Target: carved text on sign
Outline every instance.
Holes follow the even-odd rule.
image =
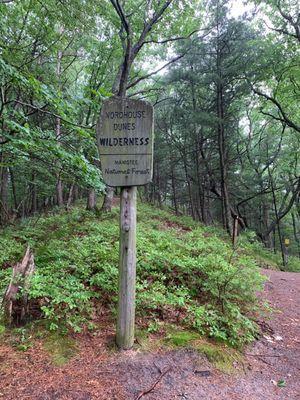
[[[152,177],[153,149],[153,107],[145,101],[116,98],[112,98],[105,101],[103,105],[100,117],[100,121],[97,127],[97,138],[104,182],[111,186],[130,186],[143,185],[151,181]]]

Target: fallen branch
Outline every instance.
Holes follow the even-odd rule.
[[[140,399],[147,394],[154,390],[157,385],[161,380],[171,369],[171,367],[168,367],[165,371],[161,373],[159,377],[155,382],[149,389],[142,392],[135,398],[135,400],[139,400]]]

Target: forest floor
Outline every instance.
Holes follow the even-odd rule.
[[[113,323],[104,312],[100,322],[103,328],[92,334],[87,332],[76,337],[77,352],[69,361],[60,366],[54,363],[51,348],[46,352],[42,340],[35,340],[34,346],[21,353],[7,344],[0,344],[0,399],[11,400],[15,399],[54,400],[92,400],[96,399],[115,400],[167,400],[234,399],[295,400],[300,398],[300,275],[296,273],[264,270],[269,279],[265,285],[264,296],[275,310],[272,318],[261,322],[262,334],[259,340],[245,350],[244,357],[237,360],[231,373],[222,372],[209,362],[206,356],[190,348],[167,350],[154,346],[151,350],[143,351],[139,348],[121,353],[116,352],[113,345],[114,330]]]

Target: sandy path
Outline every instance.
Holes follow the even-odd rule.
[[[274,308],[279,310],[267,324],[263,324],[264,336],[247,350],[247,355],[243,370],[238,376],[226,375],[212,368],[206,359],[194,351],[180,350],[147,354],[135,351],[131,351],[120,355],[113,355],[106,349],[107,336],[112,337],[113,333],[109,328],[98,336],[87,338],[81,345],[81,352],[70,362],[62,368],[53,366],[41,348],[37,346],[23,354],[13,352],[8,346],[0,346],[0,399],[11,400],[19,399],[48,400],[134,400],[141,390],[149,389],[165,369],[170,368],[169,372],[165,375],[152,392],[142,397],[142,400],[219,400],[271,400],[300,399],[300,274],[267,270],[263,272],[271,278],[265,287],[265,296]],[[281,388],[273,384],[280,380],[285,380],[286,386]],[[210,370],[210,376],[203,376],[195,371]]]

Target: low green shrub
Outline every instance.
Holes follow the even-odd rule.
[[[235,346],[250,342],[256,334],[256,328],[250,316],[258,310],[256,294],[262,287],[264,280],[253,257],[247,256],[245,251],[233,253],[229,240],[225,238],[224,233],[215,228],[201,226],[188,217],[177,217],[164,210],[159,210],[144,204],[139,206],[138,215],[137,250],[137,315],[149,322],[168,319],[189,329]],[[28,241],[33,246],[37,268],[30,287],[30,299],[39,303],[45,320],[51,330],[66,328],[78,331],[90,320],[95,303],[99,302],[115,309],[117,298],[119,235],[118,210],[99,216],[77,207],[68,213],[54,213],[37,219],[29,219],[16,228],[3,231],[3,241],[1,246],[7,246],[7,254],[2,256],[0,265],[11,264],[21,258]],[[3,292],[10,276],[10,269],[0,269],[0,290]]]

